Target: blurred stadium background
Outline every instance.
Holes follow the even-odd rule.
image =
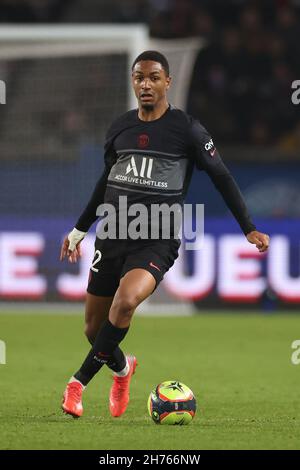
[[[299,333],[300,275],[299,235],[300,231],[300,115],[299,92],[292,88],[293,81],[300,80],[300,0],[0,0],[0,298],[1,448],[78,448],[112,449],[131,448],[158,449],[299,448],[300,426],[298,355],[291,363],[292,345]],[[205,244],[202,250],[188,253],[184,251],[153,296],[141,306],[140,313],[169,315],[159,320],[150,317],[135,319],[134,332],[126,338],[124,348],[137,354],[141,365],[133,384],[133,401],[120,425],[109,417],[107,407],[108,380],[98,387],[102,374],[94,380],[85,398],[85,418],[73,426],[60,414],[59,403],[66,380],[85,355],[88,347],[82,331],[83,319],[68,313],[82,313],[88,272],[93,253],[94,230],[85,238],[82,262],[77,265],[60,264],[58,259],[61,242],[83,209],[102,170],[104,134],[112,119],[135,105],[130,86],[130,65],[137,54],[146,48],[157,48],[166,54],[170,61],[173,80],[170,101],[195,116],[209,129],[225,161],[240,185],[254,220],[260,230],[272,235],[268,255],[261,255],[248,243],[206,175],[195,172],[186,202],[205,203]],[[152,424],[146,416],[146,399],[154,384],[174,377],[187,383],[197,395],[199,415],[187,429],[164,430]],[[7,365],[3,366],[5,355],[5,342],[7,347]],[[191,314],[184,318],[170,318],[182,314]]]
[[[240,185],[257,226],[273,237],[268,256],[258,256],[254,248],[247,244],[236,223],[206,176],[195,172],[187,202],[205,203],[206,248],[188,255],[184,253],[159,289],[147,304],[152,310],[162,305],[171,312],[186,309],[250,307],[270,311],[283,307],[297,309],[300,301],[299,240],[300,191],[299,187],[300,107],[292,103],[292,82],[300,77],[300,56],[298,48],[300,1],[186,0],[67,0],[2,0],[0,12],[0,79],[6,83],[6,105],[1,105],[0,138],[0,300],[5,303],[31,301],[40,302],[83,301],[88,268],[92,254],[93,233],[86,239],[84,257],[80,266],[59,265],[58,258],[60,242],[73,225],[86,202],[102,169],[103,141],[106,129],[113,118],[135,105],[129,83],[129,67],[136,54],[147,48],[158,48],[169,56],[174,83],[170,101],[200,119],[212,134],[226,162]]]

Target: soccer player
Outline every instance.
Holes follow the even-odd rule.
[[[171,83],[168,61],[161,53],[154,51],[145,51],[137,57],[132,66],[132,84],[139,107],[126,113],[114,121],[107,134],[105,146],[105,169],[96,186],[89,202],[73,229],[64,240],[61,249],[61,261],[67,256],[70,262],[76,262],[80,254],[80,243],[91,226],[98,218],[96,213],[98,206],[105,202],[120,210],[119,196],[126,196],[129,204],[143,203],[149,210],[153,204],[182,205],[195,167],[206,172],[232,212],[249,242],[256,245],[260,252],[266,251],[269,244],[269,236],[259,232],[252,222],[237,184],[224,164],[208,132],[198,121],[168,103],[167,92]],[[133,314],[137,306],[151,295],[177,257],[180,242],[173,233],[168,240],[163,237],[144,239],[104,238],[97,236],[95,243],[95,256],[91,268],[87,291],[85,319],[85,333],[92,347],[80,368],[69,381],[65,390],[62,407],[65,413],[78,417],[82,415],[82,392],[97,372],[106,364],[113,372],[113,383],[110,391],[109,404],[111,415],[117,417],[124,413],[128,405],[130,381],[137,364],[136,358],[130,355],[125,356],[119,346],[128,332]]]

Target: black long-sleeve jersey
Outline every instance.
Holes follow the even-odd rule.
[[[194,167],[207,173],[227,204],[245,235],[255,229],[249,215],[241,193],[234,179],[223,162],[207,130],[196,120],[181,110],[169,106],[166,112],[158,119],[151,121],[143,121],[138,118],[138,110],[132,110],[119,117],[111,126],[106,137],[104,158],[105,162],[105,169],[96,186],[89,202],[76,224],[77,229],[86,232],[97,218],[96,212],[99,205],[103,203],[111,203],[118,211],[119,196],[127,196],[128,205],[136,203],[142,203],[149,207],[153,204],[161,204],[165,203],[170,206],[175,203],[182,204],[186,195]]]

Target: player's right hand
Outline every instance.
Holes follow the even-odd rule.
[[[60,255],[60,262],[67,256],[70,263],[75,263],[81,255],[81,249],[80,244],[87,232],[82,232],[74,228],[64,239],[62,245]]]

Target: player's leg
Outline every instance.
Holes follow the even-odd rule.
[[[166,243],[160,241],[149,244],[148,242],[141,248],[140,244],[137,249],[134,243],[127,257],[122,273],[125,274],[115,295],[109,314],[109,321],[115,328],[124,329],[128,328],[133,314],[136,307],[141,301],[151,295],[156,286],[160,283],[164,275],[173,264],[178,254],[179,243],[177,241]],[[111,388],[109,397],[110,411],[113,416],[121,416],[126,410],[129,400],[129,390],[131,377],[134,372],[136,361],[135,357],[129,357],[129,367],[122,371],[122,376],[114,375],[113,384]],[[126,376],[124,372],[128,372]]]
[[[109,313],[109,320],[115,328],[124,329],[128,329],[136,307],[153,292],[156,284],[155,278],[147,271],[143,269],[132,269],[124,275],[121,281]],[[109,407],[111,415],[115,417],[119,417],[126,411],[129,401],[130,384],[131,378],[135,371],[137,361],[135,356],[126,356],[127,364],[123,370],[114,373],[112,386],[110,390],[109,401]]]
[[[90,272],[87,294],[85,318],[85,332],[90,342],[93,344],[98,333],[107,319],[112,300],[119,284],[119,279],[122,266],[122,258],[116,249],[112,250],[108,249],[102,251],[102,256],[99,257],[99,248],[97,245],[95,253],[95,258]],[[82,403],[82,393],[85,387],[83,383],[76,377],[72,376],[65,390],[62,405],[63,411],[76,417],[81,416],[83,412]],[[110,359],[109,365],[118,369],[123,369],[126,362],[125,356],[118,347],[113,352]],[[117,255],[112,260],[109,256],[112,252]],[[99,260],[96,264],[95,260]]]
[[[109,317],[104,323],[97,335],[92,348],[81,367],[74,375],[74,383],[80,383],[85,387],[105,363],[115,371],[114,380],[110,395],[110,411],[113,416],[120,416],[126,410],[129,400],[129,390],[130,380],[135,370],[137,364],[135,356],[127,356],[126,358],[118,346],[127,334],[132,316],[136,307],[152,293],[156,285],[156,281],[152,274],[143,269],[132,269],[123,276],[115,295],[109,313]],[[117,354],[118,362],[113,362]]]
[[[103,365],[108,363],[112,359],[112,354],[127,334],[132,316],[136,307],[152,293],[155,288],[156,282],[155,278],[147,271],[143,269],[133,269],[126,273],[122,279],[115,295],[110,309],[109,316],[98,333],[92,348],[78,372],[73,376],[85,386],[86,386]]]
[[[133,249],[129,251],[123,270],[124,277],[122,277],[121,282],[113,301],[109,314],[109,321],[117,328],[124,329],[128,328],[133,314],[136,307],[141,301],[151,295],[156,286],[160,283],[164,275],[173,264],[178,255],[179,242],[175,241],[168,243],[159,241],[149,245],[147,242],[142,249],[133,245]],[[119,374],[114,374],[113,383],[110,392],[109,402],[110,406],[110,411],[113,416],[121,416],[125,411],[129,402],[129,390],[131,377],[134,372],[136,361],[135,357],[129,357],[129,365]]]
[[[137,268],[131,270],[124,275],[121,279],[119,287],[114,297],[109,313],[109,321],[116,327],[122,329],[129,328],[133,314],[138,305],[151,295],[155,288],[156,284],[156,280],[151,273],[144,269]]]
[[[108,318],[110,308],[113,301],[114,296],[99,296],[91,294],[87,292],[85,311],[85,334],[91,345],[93,346],[94,342],[99,331],[102,327],[105,322]],[[113,351],[111,359],[107,364],[109,368],[116,372],[123,370],[126,364],[126,359],[122,351],[118,347]]]
[[[107,319],[113,298],[113,296],[97,296],[87,292],[85,308],[85,327],[84,332],[89,342],[90,342],[92,346],[99,330]],[[81,397],[83,389],[83,385],[72,376],[65,390],[63,400],[62,407],[65,413],[71,414],[75,417],[80,417],[83,412]]]
[[[87,338],[91,345],[93,345],[98,332],[108,317],[109,311],[113,300],[113,296],[99,296],[87,293],[86,299],[85,310],[85,329],[84,331]]]
[[[92,346],[97,335],[97,334],[107,319],[111,305],[113,300],[113,296],[99,296],[91,294],[87,292],[85,311],[85,334]],[[63,410],[67,413],[71,414],[75,417],[81,416],[83,411],[81,397],[83,389],[82,384],[73,377],[72,376],[65,390],[62,406]],[[126,362],[126,358],[118,346],[113,352],[111,359],[107,365],[113,369],[120,370],[124,369]]]

